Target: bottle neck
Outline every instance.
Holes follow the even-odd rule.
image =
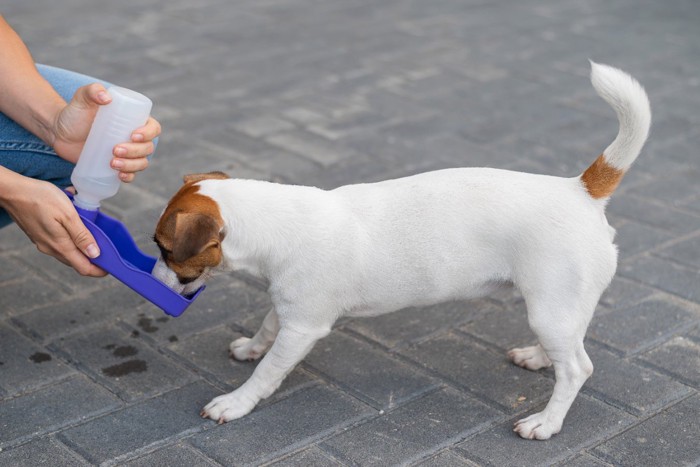
[[[98,211],[100,207],[100,201],[84,194],[83,193],[82,197],[80,192],[75,195],[74,200],[74,204],[78,207],[85,210],[92,211]]]

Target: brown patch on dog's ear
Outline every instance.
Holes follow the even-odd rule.
[[[581,175],[581,179],[588,193],[595,199],[606,198],[610,197],[617,187],[624,175],[624,171],[612,166],[608,163],[604,154],[601,154],[587,170]]]
[[[213,172],[192,174],[185,175],[183,178],[183,183],[198,182],[203,180],[212,179],[227,179],[232,178],[224,172],[218,171]]]
[[[192,257],[201,253],[210,247],[218,245],[221,241],[220,236],[220,232],[221,228],[215,219],[204,214],[180,212],[175,215],[175,232],[172,250],[172,259],[176,262],[181,263]]]

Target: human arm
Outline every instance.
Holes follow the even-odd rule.
[[[18,35],[0,14],[0,111],[51,146],[61,158],[73,163],[77,161],[99,106],[111,102],[110,96],[101,84],[95,83],[79,88],[70,103],[66,103],[47,81],[38,72],[29,51]],[[136,172],[143,170],[149,165],[146,156],[153,152],[153,139],[159,135],[161,130],[160,124],[151,117],[146,124],[132,133],[131,141],[114,146],[112,167],[118,170],[122,181],[129,182],[133,180]]]
[[[88,257],[93,258],[99,256],[99,250],[93,237],[83,224],[68,197],[59,189],[50,183],[26,177],[0,166],[0,207],[4,208],[42,253],[47,254],[72,267],[82,275],[100,277],[107,273],[89,262]]]

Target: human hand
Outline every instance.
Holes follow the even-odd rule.
[[[13,180],[12,186],[6,188],[1,204],[17,224],[22,229],[41,252],[47,254],[72,267],[80,274],[85,276],[100,277],[105,276],[106,272],[89,262],[88,256],[92,258],[99,256],[99,249],[92,235],[84,225],[68,197],[59,189],[50,183],[17,175]]]
[[[111,103],[111,98],[105,88],[100,83],[94,83],[78,89],[69,103],[59,113],[51,130],[52,138],[51,144],[59,156],[71,162],[76,163],[90,130],[99,106]],[[111,162],[111,167],[119,171],[119,178],[125,182],[130,182],[135,178],[135,173],[147,169],[148,161],[146,157],[152,153],[154,149],[153,139],[160,135],[161,129],[160,123],[151,117],[144,126],[137,129],[132,133],[130,141],[118,144],[113,150],[114,157]]]

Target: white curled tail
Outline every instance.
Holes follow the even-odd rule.
[[[648,136],[651,120],[651,114],[649,102],[646,92],[636,80],[626,73],[618,69],[609,66],[591,62],[591,81],[598,94],[615,110],[619,123],[619,132],[614,141],[604,150],[602,155],[585,171],[581,178],[584,185],[593,198],[608,198],[614,191],[624,174],[638,156]]]

